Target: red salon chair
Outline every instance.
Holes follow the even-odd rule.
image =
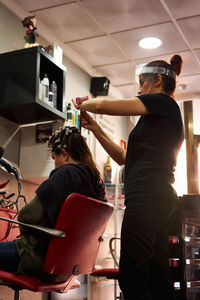
[[[19,224],[33,228],[37,230],[41,230],[52,235],[48,249],[44,266],[45,272],[49,274],[69,275],[69,279],[67,281],[60,283],[48,283],[32,277],[19,275],[0,270],[0,280],[2,280],[1,284],[8,286],[15,290],[14,300],[19,300],[19,290],[26,289],[36,292],[47,292],[50,300],[50,292],[57,292],[64,293],[73,288],[79,287],[80,283],[76,280],[78,275],[83,274],[89,274],[93,272],[96,258],[102,237],[109,219],[113,211],[113,205],[108,203],[96,200],[77,193],[73,193],[67,197],[61,209],[54,229],[50,229],[38,226],[26,224],[18,222]],[[12,220],[14,223],[18,221]],[[0,218],[4,220],[3,223],[6,219]]]

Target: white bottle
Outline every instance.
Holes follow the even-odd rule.
[[[53,107],[53,92],[49,91],[49,99],[48,104]]]
[[[66,108],[66,114],[67,124],[68,126],[72,126],[72,116],[73,116],[72,112],[71,103],[68,103],[67,107]]]
[[[49,101],[49,80],[47,74],[45,74],[45,75],[42,82],[43,82],[44,94],[44,102],[48,103]]]
[[[39,93],[38,94],[39,100],[42,100],[43,102],[44,98],[43,85],[43,84],[42,80],[39,80]]]
[[[55,81],[53,81],[50,87],[50,89],[53,94],[53,107],[56,108],[57,108],[57,83],[56,85]]]

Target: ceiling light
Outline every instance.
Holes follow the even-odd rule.
[[[146,37],[148,38],[144,38],[139,41],[139,43],[138,43],[141,48],[150,49],[152,49],[157,48],[161,46],[162,42],[159,38],[153,37]]]
[[[178,87],[180,90],[184,90],[188,88],[188,84],[186,83],[180,83],[182,84],[178,84]]]

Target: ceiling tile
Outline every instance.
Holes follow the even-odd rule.
[[[96,69],[110,79],[113,85],[124,84],[133,82],[134,78],[134,68],[133,63],[129,62],[125,62],[125,63],[116,64],[104,66],[96,67]]]
[[[200,49],[198,49],[194,51],[200,61]],[[200,67],[199,68],[200,70]]]
[[[143,64],[147,64],[149,62],[156,60],[164,60],[169,63],[169,61],[172,55],[156,55],[156,56],[141,58],[143,59],[136,59],[135,62],[137,65]]]
[[[83,4],[93,15],[102,25],[103,28],[108,32],[114,32],[128,29],[143,26],[150,25],[162,22],[168,21],[169,17],[162,6],[159,0],[150,1],[148,0],[121,0],[123,1],[109,0],[110,1],[104,0],[99,1],[91,0],[84,0]]]
[[[69,43],[68,45],[81,56],[88,61],[90,65],[94,66],[106,64],[110,64],[124,61],[125,59],[124,55],[121,52],[107,36],[103,37],[100,37],[86,40]]]
[[[77,40],[90,37],[91,36],[99,35],[103,33],[90,17],[88,19],[88,14],[84,11],[80,5],[76,3],[70,3],[70,4],[53,8],[45,9],[47,10],[38,11],[36,15],[44,24],[48,26],[48,28],[54,32],[58,38],[65,42],[70,41]]]
[[[178,21],[178,23],[185,36],[189,43],[192,49],[193,48],[200,48],[200,31],[196,29],[198,28],[199,30],[200,26],[200,16],[198,16],[194,17],[188,18]]]
[[[167,6],[171,12],[174,18],[182,18],[199,14],[200,12],[200,1],[198,0],[165,0],[165,2]]]
[[[179,96],[181,95],[188,94],[192,95],[192,93],[197,94],[199,94],[200,92],[200,84],[199,86],[200,79],[200,75],[196,76],[195,74],[195,76],[191,76],[187,77],[185,81],[183,81],[187,83],[187,85],[185,89],[183,89],[182,90],[181,85],[178,84],[177,86],[175,95],[179,95]]]
[[[148,57],[165,54],[187,49],[187,47],[174,26],[170,21],[168,23],[142,28],[124,32],[112,34],[113,38],[121,45],[123,46],[124,51],[128,54],[130,58],[135,59],[143,58],[144,57]],[[145,37],[152,37],[156,37],[161,39],[163,43],[159,48],[155,49],[144,49],[140,48],[138,44],[139,40]]]
[[[198,72],[195,72],[199,74],[200,74],[200,49],[196,50],[194,52],[197,57],[198,61],[198,63],[196,63],[196,64],[198,68]]]
[[[191,52],[183,52],[185,53],[180,53],[181,57],[182,55],[183,63],[183,68],[181,73],[181,77],[183,76],[187,76],[200,73],[200,67],[197,62],[195,58]]]
[[[23,7],[27,10],[30,11],[34,10],[43,9],[47,7],[55,6],[72,2],[71,0],[33,0],[15,0],[15,2],[19,4],[19,5]]]

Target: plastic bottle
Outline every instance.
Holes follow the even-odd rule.
[[[50,87],[50,90],[53,94],[53,107],[56,108],[57,108],[57,85],[55,81],[53,81]]]
[[[67,121],[68,126],[72,126],[72,112],[71,105],[72,104],[68,103],[66,111],[66,115]]]
[[[75,109],[73,109],[72,112],[72,126],[76,126],[76,120]]]
[[[40,100],[44,101],[44,97],[43,86],[42,80],[39,80],[39,89],[38,96]]]
[[[48,104],[53,107],[53,92],[49,91],[49,99]]]
[[[79,113],[79,112],[74,106],[75,123],[75,125],[79,130],[80,128],[80,122],[78,117]]]
[[[105,165],[104,166],[104,182],[107,183],[111,184],[112,170],[112,168],[110,164],[110,156],[107,156],[107,161]]]
[[[45,75],[42,82],[43,82],[44,92],[44,100],[47,104],[49,100],[49,80],[47,74],[45,74]]]

